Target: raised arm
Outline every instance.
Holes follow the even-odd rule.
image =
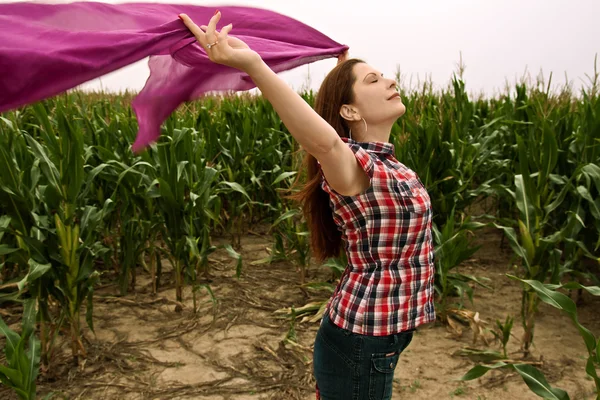
[[[320,162],[325,176],[332,187],[341,194],[354,195],[368,187],[369,180],[351,150],[340,138],[336,131],[319,115],[291,88],[273,71],[268,67],[257,53],[249,48],[243,41],[228,35],[232,28],[231,24],[224,27],[219,33],[216,29],[216,25],[222,15],[218,11],[206,26],[199,27],[184,13],[180,17],[206,51],[211,61],[236,68],[245,72],[251,77],[264,96],[272,105],[286,127],[302,147]]]

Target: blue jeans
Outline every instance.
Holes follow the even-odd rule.
[[[319,329],[315,340],[313,361],[314,373],[321,400],[391,400],[394,371],[401,353],[411,342],[413,335],[413,330],[383,337],[360,335],[341,328],[334,324],[326,313]]]

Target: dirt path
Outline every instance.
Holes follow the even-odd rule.
[[[108,286],[97,292],[94,308],[96,337],[88,331],[89,355],[83,370],[71,367],[66,353],[40,384],[39,393],[56,392],[56,398],[81,399],[204,399],[209,400],[314,399],[314,382],[312,378],[312,347],[318,323],[296,323],[292,331],[290,321],[277,316],[274,311],[284,307],[301,306],[311,301],[328,299],[328,291],[310,291],[307,299],[298,286],[299,275],[288,262],[266,265],[251,265],[251,261],[264,258],[270,242],[268,237],[249,235],[242,240],[244,263],[243,276],[238,281],[232,263],[225,253],[213,253],[211,287],[218,302],[214,303],[203,287],[197,292],[199,312],[194,316],[191,289],[186,290],[183,312],[175,313],[174,289],[164,273],[164,285],[156,297],[150,294],[149,282],[138,278],[138,292],[118,299],[116,285]],[[452,354],[464,347],[483,347],[480,340],[474,346],[469,328],[459,335],[439,324],[419,328],[412,343],[402,356],[396,372],[393,399],[433,399],[458,397],[468,399],[539,399],[529,391],[519,376],[501,372],[490,373],[479,380],[463,383],[455,381],[474,365],[472,361]],[[550,307],[542,305],[538,317],[533,357],[537,360],[543,359],[543,370],[551,384],[568,391],[572,399],[592,399],[593,383],[585,377],[585,346],[569,319]],[[490,230],[478,237],[484,247],[463,267],[463,272],[489,278],[492,291],[476,287],[474,309],[489,326],[497,319],[503,321],[508,314],[516,317],[513,332],[518,339],[521,335],[519,314],[520,286],[506,277],[511,252],[499,250],[499,235]],[[595,333],[600,333],[600,301],[588,296],[580,311],[580,321]],[[313,268],[310,277],[321,282],[329,278],[329,270]],[[519,357],[517,340],[513,339],[509,349],[512,357]],[[11,395],[0,386],[0,399],[10,399]],[[297,346],[283,340],[294,332]]]

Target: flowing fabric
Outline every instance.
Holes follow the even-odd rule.
[[[233,23],[232,34],[247,43],[276,72],[285,71],[298,66],[338,55],[349,47],[338,43],[316,30],[292,18],[267,10],[248,7],[221,6],[202,6],[149,3],[110,4],[95,2],[79,2],[60,4],[19,2],[0,4],[0,113],[50,97],[145,58],[149,56],[150,75],[144,87],[132,103],[139,125],[139,131],[133,146],[133,151],[139,151],[158,139],[162,122],[183,102],[195,99],[209,91],[239,91],[254,88],[254,83],[246,74],[238,70],[211,62],[205,52],[177,15],[185,12],[199,25],[208,23],[217,7],[223,13],[218,28]]]

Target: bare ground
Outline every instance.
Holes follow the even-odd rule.
[[[38,394],[55,392],[55,398],[76,399],[204,399],[209,400],[314,399],[314,381],[312,377],[312,346],[319,323],[295,322],[296,345],[285,340],[292,323],[273,311],[285,307],[298,307],[312,301],[325,301],[329,294],[326,290],[308,292],[307,298],[299,288],[299,273],[288,262],[269,265],[251,265],[252,261],[264,258],[271,243],[268,236],[248,235],[242,239],[243,273],[239,279],[235,277],[235,267],[225,253],[215,252],[211,259],[211,281],[207,283],[215,294],[216,303],[203,287],[197,293],[199,311],[194,314],[191,288],[186,288],[183,312],[175,312],[174,289],[165,272],[164,283],[156,297],[151,294],[149,281],[141,271],[136,293],[117,298],[117,286],[104,278],[106,286],[97,291],[94,306],[95,334],[86,330],[89,352],[86,362],[80,367],[73,366],[67,353],[60,354],[52,368],[39,378]],[[498,371],[492,372],[475,381],[462,382],[456,381],[475,364],[469,359],[455,355],[458,350],[467,347],[499,349],[497,344],[484,345],[480,338],[476,344],[468,327],[459,335],[441,323],[420,327],[396,369],[393,399],[419,399],[458,398],[487,400],[508,399],[536,399],[517,374]],[[585,376],[586,349],[570,319],[542,303],[537,320],[532,360],[541,363],[541,368],[552,385],[568,391],[572,399],[593,399],[594,383]],[[498,232],[489,229],[477,236],[483,247],[461,270],[466,273],[489,278],[492,289],[475,288],[474,305],[467,303],[491,329],[496,319],[503,321],[508,314],[515,317],[514,337],[509,345],[509,357],[520,358],[519,342],[522,332],[519,315],[520,305],[520,285],[505,276],[510,264],[510,250],[500,250]],[[586,295],[579,309],[581,324],[600,334],[600,300]],[[326,281],[331,275],[326,268],[312,267],[309,276],[314,281]],[[0,386],[0,399],[12,399],[12,393]],[[18,327],[17,312],[11,322]]]

